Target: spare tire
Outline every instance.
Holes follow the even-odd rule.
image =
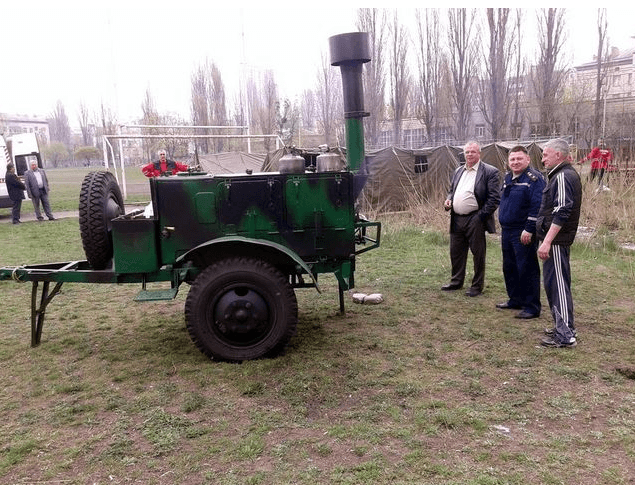
[[[120,189],[113,174],[109,172],[90,172],[85,176],[81,186],[79,202],[79,223],[82,242],[86,257],[92,268],[98,270],[105,269],[109,264],[113,256],[112,231],[112,219],[124,214],[124,204]]]

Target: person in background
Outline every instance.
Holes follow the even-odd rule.
[[[452,271],[450,283],[442,286],[442,291],[452,291],[462,288],[465,278],[468,250],[472,252],[474,263],[474,274],[471,285],[466,295],[472,297],[480,295],[484,287],[486,252],[486,243],[485,232],[496,233],[493,215],[499,204],[500,198],[500,174],[498,169],[480,160],[480,145],[472,140],[464,146],[465,164],[456,169],[451,179],[450,189],[443,208],[451,211],[450,226],[450,254]]]
[[[560,138],[548,142],[543,151],[543,163],[547,171],[547,184],[542,196],[542,200],[536,225],[537,236],[539,240],[538,255],[543,262],[543,281],[549,305],[554,321],[554,326],[544,330],[548,337],[542,340],[541,345],[549,347],[573,347],[577,344],[571,288],[570,248],[575,238],[579,221],[582,196],[581,180],[578,173],[570,162],[568,143]]]
[[[159,160],[145,165],[142,169],[143,174],[148,177],[155,177],[167,175],[173,175],[179,172],[183,172],[189,170],[188,166],[180,162],[171,160],[166,158],[166,151],[162,149],[158,151]]]
[[[56,220],[51,211],[48,194],[50,190],[46,174],[43,169],[38,168],[37,160],[32,160],[30,166],[31,168],[24,175],[26,189],[29,197],[32,200],[36,217],[40,222],[44,219],[41,214],[40,209],[40,201],[44,211],[49,220]]]
[[[598,146],[594,147],[588,155],[579,162],[582,163],[588,160],[591,160],[591,170],[589,176],[589,181],[593,181],[597,175],[598,177],[598,187],[602,188],[605,172],[608,172],[609,165],[613,159],[613,155],[611,151],[605,147],[604,143],[601,139]]]
[[[546,183],[542,174],[530,166],[530,158],[525,147],[519,145],[509,150],[508,159],[509,173],[505,176],[501,191],[501,199],[499,209],[499,220],[501,227],[502,266],[508,298],[506,302],[495,304],[498,309],[521,309],[514,317],[522,319],[529,319],[539,317],[541,311],[540,292],[540,269],[537,253],[536,222],[541,203],[542,193]]]
[[[9,197],[13,203],[12,208],[12,220],[13,224],[20,224],[20,219],[21,204],[24,197],[24,191],[26,190],[26,186],[19,179],[15,172],[15,168],[13,163],[8,163],[6,168],[5,183],[6,184]]]

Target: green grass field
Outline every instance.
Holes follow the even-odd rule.
[[[0,282],[3,299],[0,346],[2,392],[0,396],[0,483],[103,484],[475,484],[626,484],[635,482],[635,299],[634,253],[620,247],[630,237],[632,220],[614,222],[615,212],[630,210],[624,195],[609,193],[604,197],[589,192],[584,225],[606,218],[590,238],[580,239],[572,249],[573,290],[579,343],[575,349],[548,349],[538,346],[544,328],[552,325],[549,314],[524,322],[493,306],[505,298],[498,238],[489,236],[485,295],[475,298],[438,290],[449,278],[447,219],[442,210],[427,218],[439,224],[423,225],[415,213],[383,217],[382,247],[357,258],[356,291],[383,293],[385,300],[381,305],[355,305],[347,298],[347,314],[339,315],[336,278],[324,276],[322,295],[311,289],[298,290],[299,326],[285,354],[277,358],[233,364],[208,361],[192,344],[185,328],[183,310],[187,284],[173,302],[133,303],[139,285],[65,284],[48,308],[41,347],[30,348],[30,284]],[[46,223],[0,224],[0,266],[83,259],[78,222],[72,218]],[[63,173],[69,187],[54,186],[53,195],[77,193],[83,175]]]

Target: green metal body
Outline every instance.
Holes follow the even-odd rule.
[[[268,173],[231,175],[190,175],[151,179],[151,188],[154,216],[146,219],[141,213],[123,216],[113,220],[114,271],[118,274],[153,274],[164,268],[187,269],[191,278],[214,261],[232,255],[257,255],[275,265],[298,286],[315,286],[318,273],[335,273],[344,289],[353,288],[356,241],[364,244],[368,241],[355,235],[363,228],[379,224],[357,221],[354,206],[354,175],[349,172],[306,173],[297,174]],[[304,275],[308,276],[309,283],[302,282]]]

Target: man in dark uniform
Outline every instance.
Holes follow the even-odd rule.
[[[466,164],[456,169],[452,177],[450,189],[444,205],[445,210],[451,210],[450,231],[450,253],[452,272],[450,283],[442,286],[442,291],[451,291],[461,289],[465,278],[468,249],[472,252],[474,263],[474,274],[471,285],[466,295],[472,297],[480,295],[484,287],[486,252],[486,243],[485,232],[495,233],[495,223],[493,215],[500,202],[500,173],[497,168],[480,160],[480,145],[473,141],[466,144],[464,150]]]
[[[577,344],[571,290],[570,247],[575,238],[579,221],[582,196],[582,189],[579,175],[570,162],[568,142],[561,139],[549,141],[543,151],[543,163],[547,171],[547,185],[544,191],[536,227],[539,242],[538,255],[543,262],[543,281],[549,305],[554,321],[554,327],[544,331],[549,337],[542,340],[541,345],[551,347],[573,347]]]
[[[503,271],[508,297],[508,301],[495,305],[501,309],[521,309],[515,318],[528,319],[539,317],[541,311],[540,292],[540,269],[537,254],[536,221],[540,207],[545,181],[541,173],[530,166],[530,158],[525,148],[519,145],[511,149],[508,155],[508,164],[511,171],[505,177],[501,191],[501,200],[499,208],[499,220],[502,230],[501,242],[503,261]]]

